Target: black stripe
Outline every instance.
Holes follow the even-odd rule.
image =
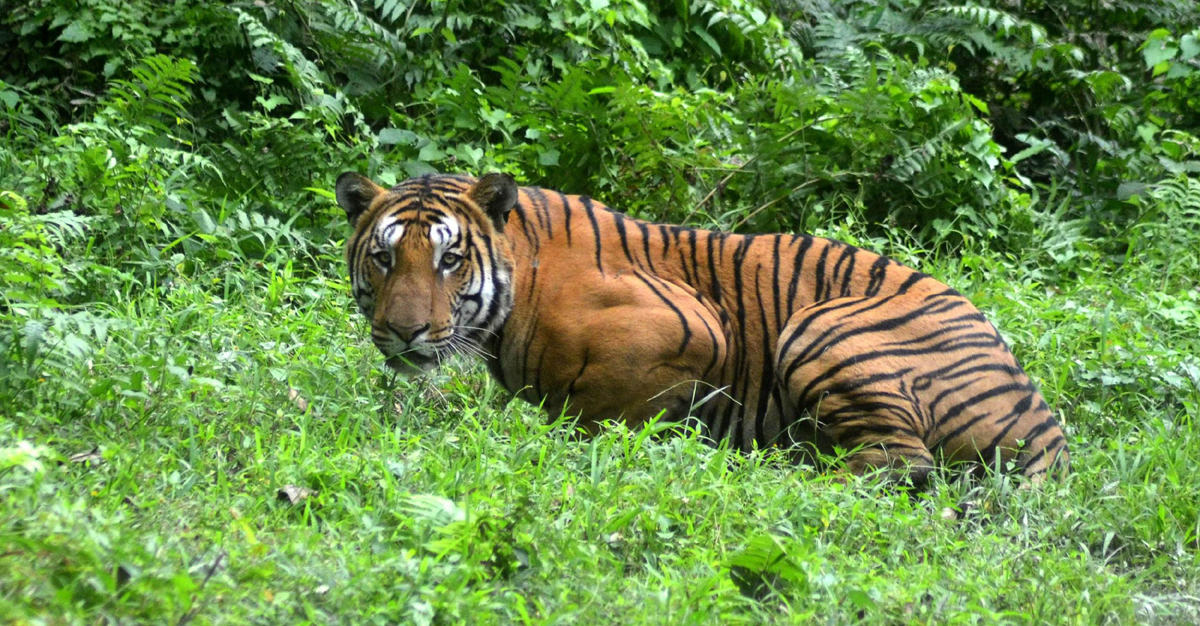
[[[569,397],[575,394],[577,383],[582,376],[589,365],[590,347],[585,344],[581,365],[579,370],[567,387],[567,395]]]
[[[641,233],[646,261],[649,267],[649,271],[653,273],[657,273],[652,260],[650,245],[650,235],[648,225],[644,222],[640,220],[636,220],[635,222]]]
[[[825,305],[818,307],[811,305],[816,311],[808,311],[807,315],[802,319],[795,329],[791,332],[778,351],[780,355],[787,355],[793,345],[809,327],[813,323],[819,318],[832,313],[871,301],[864,298],[845,301],[830,305]],[[878,299],[873,303],[854,313],[857,315],[874,309],[886,304],[897,296],[886,296]],[[789,317],[789,324],[792,322]]]
[[[850,252],[843,275],[843,279],[840,294],[841,297],[847,297],[851,295],[853,272],[855,266],[858,249],[851,246],[846,249]]]
[[[713,240],[717,237],[717,233],[705,232],[708,258],[708,267],[710,282],[710,288],[711,296],[718,305],[719,309],[724,310],[722,303],[721,289],[719,281],[717,277],[716,264],[713,247]]]
[[[966,301],[955,301],[947,304],[927,304],[896,317],[887,318],[868,325],[853,327],[826,344],[820,345],[822,341],[853,322],[849,321],[842,322],[826,330],[803,351],[799,357],[808,363],[833,346],[849,338],[869,333],[892,331],[922,317],[936,315],[966,305]],[[860,311],[856,311],[841,319],[860,315],[872,307]]]
[[[998,396],[1017,391],[1029,391],[1029,385],[1011,383],[1004,385],[998,386],[976,395],[963,401],[949,409],[937,419],[939,426],[945,424],[957,417],[966,409],[978,403]],[[941,437],[939,443],[957,438],[983,420],[992,416],[991,412],[984,412],[975,416],[945,435]]]
[[[528,383],[529,369],[529,359],[533,342],[536,338],[539,322],[539,318],[535,316],[532,324],[529,330],[521,350],[521,361],[520,382],[523,391],[528,390],[532,391]],[[533,404],[539,404],[541,399],[536,397],[534,400],[529,400]]]
[[[664,224],[659,224],[658,227],[659,233],[662,240],[662,259],[666,259],[669,253],[671,245],[671,239],[669,233],[668,226]],[[678,235],[676,231],[676,240],[678,239]]]
[[[564,216],[564,229],[566,233],[567,242],[569,248],[572,244],[571,215],[573,210],[569,205],[568,198],[560,192],[553,192],[556,193],[561,203]]]
[[[545,395],[542,390],[542,372],[544,364],[545,356],[548,346],[543,345],[542,350],[540,352],[535,373],[534,387],[535,393],[539,403],[544,402],[546,396]]]
[[[717,338],[713,330],[703,315],[698,317],[710,336],[710,344],[712,347],[712,354],[704,372],[703,378],[707,379],[709,374],[714,366],[716,365],[720,350]]]
[[[826,292],[825,288],[826,280],[825,274],[826,266],[826,262],[830,250],[832,246],[832,242],[826,241],[824,249],[822,251],[815,269],[815,275],[814,302],[823,302],[826,298]]]
[[[547,232],[547,239],[553,239],[553,222],[549,210],[549,201],[542,189],[536,188],[525,188],[526,193],[533,199],[539,214],[539,221],[543,223],[543,227]]]
[[[1018,400],[1006,417],[999,420],[1002,423],[1007,420],[1008,422],[992,439],[982,450],[989,451],[994,451],[1015,425],[1021,421],[1021,417],[1025,415],[1032,405],[1032,393]]]
[[[624,253],[628,261],[632,264],[637,265],[628,246],[628,238],[625,226],[626,217],[620,212],[613,211],[609,213],[613,218],[619,239]]]
[[[887,272],[887,268],[890,262],[888,258],[880,256],[872,265],[869,272],[869,280],[868,285],[864,293],[867,296],[876,296],[885,281]]]
[[[914,271],[909,277],[896,291],[897,294],[904,294],[913,286],[928,276],[919,272]]]
[[[650,281],[642,272],[634,270],[633,275],[645,284],[652,292],[657,297],[665,303],[678,317],[683,331],[683,338],[676,357],[683,355],[691,338],[692,332],[685,316],[681,310],[677,307],[671,299],[663,295]]]
[[[698,251],[696,243],[697,233],[695,229],[687,229],[688,237],[691,271],[691,279],[694,283],[693,286],[697,288],[702,288],[697,255]]]
[[[768,320],[766,308],[763,302],[759,284],[759,266],[755,273],[755,291],[758,308],[760,312],[760,318],[762,345],[761,367],[758,396],[758,406],[756,411],[753,436],[755,441],[760,448],[766,447],[767,443],[764,433],[765,421],[771,398],[771,389],[774,384],[774,360],[771,347],[771,334],[768,330]],[[777,258],[779,237],[775,237],[775,243],[774,247]],[[778,292],[776,288],[773,293],[778,297]],[[776,302],[776,313],[779,306]],[[776,271],[776,280],[778,275]]]
[[[814,238],[807,236],[802,237],[793,262],[793,272],[788,291],[787,300],[788,308],[787,316],[789,323],[795,308],[798,283],[802,277],[803,266],[808,252],[814,242]]]
[[[789,362],[782,379],[791,380],[793,374],[801,367],[817,359],[831,347],[849,337],[860,335],[865,332],[885,331],[906,323],[908,319],[915,319],[926,312],[917,310],[903,317],[885,320],[871,327],[857,327],[846,332],[832,341],[817,348],[823,339],[845,326],[845,324],[839,325],[821,333],[819,337]],[[849,360],[843,361],[832,367],[822,377],[833,374],[858,363],[893,356],[908,356],[938,354],[937,346],[932,348],[877,350],[855,355]],[[965,343],[955,348],[990,348],[995,346],[991,343],[981,343],[977,344]],[[811,390],[812,383],[805,386],[805,393]],[[956,341],[953,337],[950,341]]]
[[[772,283],[773,309],[775,324],[774,329],[770,332],[766,332],[767,326],[764,322],[764,335],[771,337],[776,335],[782,331],[782,325],[780,305],[780,286],[779,282],[780,274],[780,247],[782,240],[782,236],[773,236],[772,269],[773,276]],[[773,350],[765,353],[765,358],[769,359],[773,361]]]
[[[605,274],[601,257],[601,236],[597,219],[593,209],[592,200],[586,196],[580,196],[579,201],[583,204],[585,211],[593,229],[595,245],[595,253],[596,265],[603,277]]]
[[[913,391],[924,391],[931,387],[934,380],[943,382],[976,373],[999,371],[1015,374],[1015,368],[1006,365],[989,362],[959,370],[957,369],[980,359],[991,361],[991,355],[984,352],[976,352],[956,361],[949,365],[923,373],[913,379]]]
[[[532,229],[523,207],[519,202],[514,207],[512,212],[520,219],[522,231],[527,240],[532,244],[534,249],[533,253],[535,257],[540,250],[540,240],[537,235],[536,229]]]

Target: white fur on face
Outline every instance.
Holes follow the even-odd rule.
[[[480,305],[475,311],[471,311],[469,317],[472,326],[481,327],[486,326],[487,320],[483,319],[490,308],[495,295],[494,272],[499,271],[494,265],[491,272],[478,272],[472,281],[471,292],[478,292],[480,296]]]
[[[393,250],[406,231],[404,224],[396,223],[394,218],[386,222],[376,224],[370,233],[371,245],[365,246],[362,252],[363,256],[359,261],[360,265],[376,263],[370,256],[381,250]],[[375,304],[374,292],[367,278],[367,272],[364,270],[351,277],[351,285],[361,312],[368,318],[372,318],[374,314]]]
[[[388,222],[377,226],[375,231],[378,235],[377,240],[383,247],[393,250],[405,233],[405,225],[402,223],[397,223],[394,218]]]
[[[480,303],[470,299],[461,299],[454,323],[458,325],[459,320],[467,320],[467,325],[478,326],[480,322],[477,318],[484,314],[490,304],[493,292],[490,272],[479,269],[471,273],[469,280],[461,289],[459,293],[463,295],[480,293],[482,297]],[[440,265],[442,257],[446,252],[456,252],[465,256],[464,263],[474,262],[475,259],[470,258],[471,250],[460,244],[464,234],[462,226],[454,217],[444,216],[441,221],[430,227],[430,240],[433,251],[433,263],[435,271],[442,271]]]
[[[450,251],[453,246],[461,241],[461,225],[453,217],[445,216],[440,222],[433,224],[430,228],[430,240],[433,251],[433,266],[435,271],[439,269],[442,256],[445,252]]]

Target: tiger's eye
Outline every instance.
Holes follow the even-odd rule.
[[[452,269],[461,263],[463,259],[462,255],[452,252],[446,252],[441,259],[441,265],[443,269]]]
[[[392,258],[390,251],[382,250],[372,254],[373,259],[380,265],[385,268],[390,267]]]

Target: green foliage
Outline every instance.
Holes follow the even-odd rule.
[[[17,622],[526,623],[900,623],[1191,623],[1200,619],[1196,416],[1200,410],[1200,10],[1193,1],[829,0],[499,0],[319,0],[271,1],[29,0],[0,15],[0,616]],[[883,251],[959,287],[993,319],[1063,419],[1072,443],[1074,473],[1066,484],[1018,494],[1003,476],[972,483],[944,476],[924,495],[893,493],[867,481],[840,486],[771,454],[742,457],[687,436],[659,437],[667,424],[574,441],[566,424],[506,399],[484,373],[465,364],[416,382],[376,375],[377,359],[349,304],[340,249],[346,223],[330,192],[335,175],[353,168],[388,184],[430,171],[507,171],[525,183],[592,195],[640,217],[747,231],[808,231]],[[296,505],[276,495],[285,484],[309,490]]]
[[[1047,2],[1021,3],[993,0],[981,3],[850,2],[833,7],[821,2],[780,2],[798,18],[792,27],[810,54],[842,56],[844,47],[873,42],[923,65],[945,67],[954,73],[963,89],[979,101],[992,129],[988,131],[1004,151],[999,163],[1017,180],[1004,181],[1020,195],[1049,184],[1073,196],[1068,216],[1084,218],[1094,233],[1112,222],[1126,225],[1137,213],[1127,202],[1130,187],[1200,170],[1196,139],[1195,74],[1200,62],[1192,53],[1200,14],[1197,4],[1178,0],[1131,3]]]

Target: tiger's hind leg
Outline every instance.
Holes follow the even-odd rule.
[[[846,469],[857,475],[884,469],[890,479],[922,487],[935,464],[926,440],[929,422],[910,386],[914,367],[894,358],[873,358],[881,338],[891,338],[896,328],[907,323],[906,317],[920,310],[905,306],[898,310],[895,297],[850,297],[834,299],[810,306],[795,312],[781,333],[775,358],[778,382],[785,395],[789,422],[815,419],[822,438],[851,453],[846,459]]]
[[[797,417],[807,412],[838,447],[855,450],[847,460],[848,470],[857,473],[885,467],[897,475],[900,465],[910,465],[909,479],[916,485],[924,481],[932,467],[932,450],[948,461],[991,462],[998,454],[1002,461],[1014,460],[1034,482],[1055,466],[1066,466],[1067,454],[1061,428],[994,328],[972,304],[960,295],[948,289],[941,292],[827,300],[796,312],[782,331],[776,355],[778,380]]]

